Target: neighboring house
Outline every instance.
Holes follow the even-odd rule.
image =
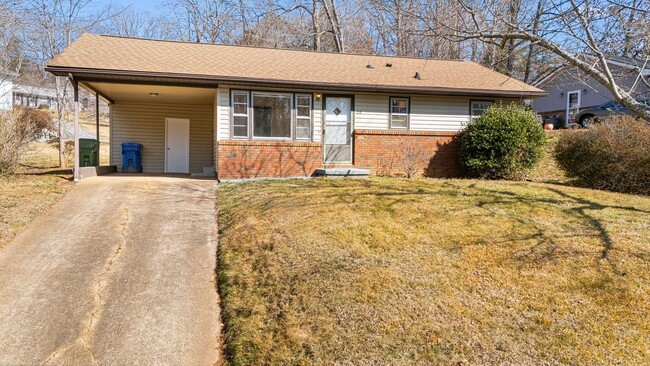
[[[56,109],[56,90],[49,88],[15,84],[13,90],[13,104],[16,105],[32,108],[41,108]]]
[[[445,176],[458,174],[457,146],[452,139],[471,119],[493,103],[509,103],[546,95],[544,91],[471,62],[343,54],[137,39],[85,34],[48,63],[46,70],[56,75],[72,77],[80,87],[96,93],[110,104],[110,163],[121,167],[121,143],[136,142],[143,144],[143,170],[152,173],[190,173],[203,171],[203,167],[215,167],[220,178],[283,177],[312,175],[317,168],[342,167],[366,168],[376,172],[400,154],[403,145],[416,146],[426,150],[432,156],[427,168],[427,175]]]
[[[535,111],[543,116],[552,116],[557,115],[567,122],[571,122],[572,117],[584,109],[595,107],[613,99],[613,95],[602,85],[573,66],[567,65],[553,71],[536,81],[533,85],[546,91],[548,95],[534,100],[532,106]],[[634,85],[633,96],[647,96],[649,91],[647,84],[637,78],[639,74],[639,69],[643,69],[642,74],[647,80],[650,75],[650,64],[644,67],[645,63],[641,60],[611,57],[608,61],[609,66],[615,79],[623,89],[630,90]]]

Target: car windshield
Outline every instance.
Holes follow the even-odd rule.
[[[599,108],[609,110],[619,111],[625,109],[626,109],[626,107],[620,103],[612,100],[612,101],[607,102],[599,106]],[[645,109],[650,109],[650,99],[644,98],[638,99],[638,101],[643,104]]]
[[[624,108],[624,106],[619,103],[615,101],[612,101],[605,103],[600,106],[601,109],[614,110],[619,110]]]

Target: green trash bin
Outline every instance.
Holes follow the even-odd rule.
[[[79,138],[79,167],[94,166],[98,166],[98,141],[95,139]]]

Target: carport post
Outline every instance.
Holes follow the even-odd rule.
[[[100,131],[99,110],[99,94],[95,92],[96,98],[96,111],[95,109],[96,115],[96,129],[97,149],[97,165],[101,167],[100,156]]]
[[[79,181],[79,170],[80,166],[79,157],[79,133],[80,135],[79,126],[79,92],[78,85],[77,81],[73,79],[72,74],[69,74],[69,78],[74,90],[74,154],[74,168],[73,172],[74,182]]]

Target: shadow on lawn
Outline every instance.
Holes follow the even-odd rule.
[[[519,195],[509,191],[480,188],[473,184],[468,187],[482,191],[481,195],[496,198],[492,200],[483,200],[479,202],[478,206],[486,209],[493,214],[497,214],[488,207],[495,205],[518,203],[566,205],[568,200],[572,207],[562,209],[567,215],[580,220],[584,226],[595,231],[602,246],[599,259],[607,261],[613,273],[625,276],[625,272],[619,270],[616,264],[610,256],[610,252],[615,249],[615,244],[603,220],[591,215],[588,211],[598,211],[608,209],[614,209],[643,214],[650,214],[650,211],[627,206],[613,205],[606,205],[583,198],[572,195],[556,188],[543,187],[548,191],[564,198],[564,200],[554,199],[550,197],[528,196]],[[534,257],[536,253],[542,252],[541,257],[550,260],[555,256],[559,245],[552,236],[547,235],[545,230],[534,219],[525,219],[520,216],[510,215],[510,218],[522,224],[534,227],[536,231],[534,234],[510,240],[508,241],[517,241],[534,239],[538,241],[522,255],[527,258]],[[650,260],[650,253],[636,253],[628,251],[625,252],[642,260]],[[581,235],[568,235],[567,237],[578,237]],[[541,259],[538,254],[537,259]]]
[[[29,176],[57,176],[62,179],[69,181],[73,181],[72,169],[46,169],[35,167],[30,171],[26,171],[17,173],[16,175]],[[23,165],[23,167],[29,167],[24,165]]]
[[[557,198],[547,196],[522,194],[507,190],[481,188],[475,183],[468,185],[458,185],[451,182],[444,182],[441,186],[421,187],[380,184],[368,181],[352,187],[331,187],[326,197],[336,203],[365,205],[372,204],[379,210],[395,214],[398,206],[419,202],[422,196],[466,197],[477,200],[475,205],[458,209],[457,211],[471,210],[472,206],[487,210],[492,215],[503,215],[525,226],[533,228],[534,233],[501,241],[493,244],[534,240],[535,244],[520,254],[519,259],[523,260],[550,261],[557,255],[558,249],[557,236],[548,235],[548,229],[538,223],[545,218],[523,216],[504,210],[495,211],[495,207],[519,203],[531,205],[553,205],[568,216],[578,220],[587,230],[593,230],[602,247],[598,259],[606,261],[616,275],[626,275],[617,266],[610,256],[611,251],[615,249],[615,243],[604,221],[589,212],[611,209],[650,215],[650,211],[628,206],[614,205],[607,205],[573,195],[554,187],[538,187],[560,197]],[[650,261],[650,253],[625,250],[625,253],[646,261]],[[582,255],[576,250],[567,252],[568,248],[564,247],[562,255]],[[582,237],[582,234],[566,234],[563,238]],[[342,194],[338,189],[345,189],[346,193]],[[488,240],[475,243],[486,244]],[[372,202],[377,199],[381,202]]]

